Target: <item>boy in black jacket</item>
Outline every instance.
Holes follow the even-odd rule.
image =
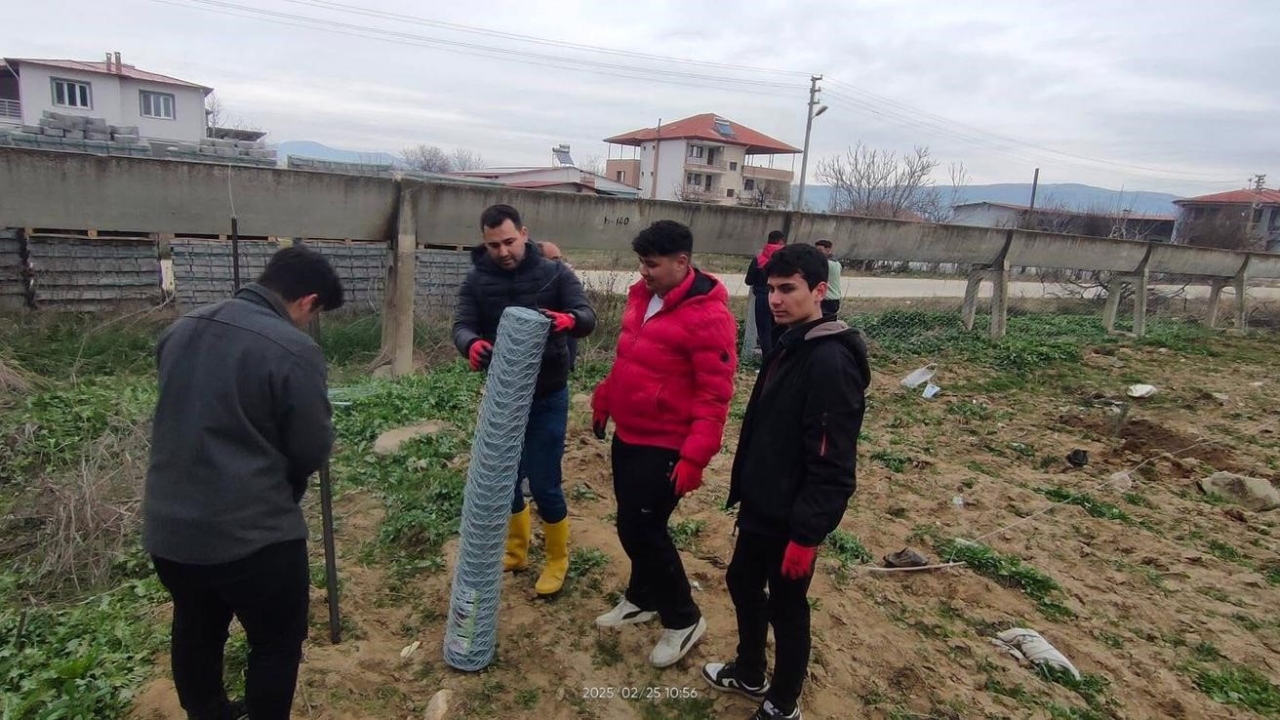
[[[800,719],[797,703],[807,670],[810,648],[810,611],[806,597],[818,547],[840,522],[854,489],[857,442],[864,414],[864,393],[870,378],[865,346],[857,331],[821,311],[828,271],[827,260],[815,246],[795,245],[777,250],[764,268],[769,290],[769,308],[777,327],[772,351],[766,356],[748,405],[733,466],[728,506],[741,502],[738,539],[726,578],[737,616],[739,643],[734,662],[705,664],[701,673],[717,689],[735,691],[762,702],[752,720]],[[776,657],[772,685],[766,674],[765,650],[768,624],[774,627]]]

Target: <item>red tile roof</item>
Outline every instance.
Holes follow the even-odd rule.
[[[212,88],[163,75],[140,70],[132,65],[122,63],[120,73],[109,70],[105,61],[82,61],[54,59],[5,58],[3,62],[11,67],[21,63],[110,75],[118,75],[136,80],[201,89],[207,93],[212,92]]]
[[[1280,190],[1272,189],[1243,189],[1175,200],[1175,204],[1274,204],[1280,204]]]
[[[746,147],[746,154],[784,154],[801,153],[800,149],[751,129],[711,113],[704,113],[661,126],[661,139],[690,139],[705,140]],[[646,128],[604,139],[608,143],[635,146],[658,138],[657,128]],[[723,135],[715,129],[717,118],[724,120],[732,131],[732,136]]]

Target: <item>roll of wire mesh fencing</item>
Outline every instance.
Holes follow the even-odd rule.
[[[505,309],[501,317],[473,443],[464,495],[458,557],[453,578],[444,644],[444,659],[452,668],[475,672],[492,663],[496,649],[497,615],[501,586],[502,562],[510,511],[534,389],[551,321],[533,309],[514,307]]]

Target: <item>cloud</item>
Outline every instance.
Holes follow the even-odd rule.
[[[483,44],[513,52],[515,57],[496,58],[402,38],[392,42],[214,12],[195,2],[53,0],[9,8],[0,35],[6,54],[88,58],[116,49],[141,67],[214,86],[233,113],[269,131],[275,140],[308,139],[356,149],[394,151],[421,142],[474,149],[494,163],[544,164],[554,143],[569,142],[580,156],[606,152],[603,137],[711,110],[798,146],[803,142],[807,72],[823,73],[829,111],[814,123],[813,155],[828,156],[859,140],[892,150],[927,144],[943,160],[964,160],[978,182],[1025,181],[1038,165],[1043,180],[1194,193],[1223,189],[1257,171],[1280,175],[1271,135],[1280,100],[1269,65],[1280,6],[1266,0],[1225,2],[1207,23],[1203,5],[1044,0],[1035,4],[1005,0],[923,4],[873,0],[808,0],[730,5],[665,1],[635,5],[568,0],[556,3],[478,0],[469,3],[424,5],[406,0],[342,0],[342,5],[648,54],[798,72],[756,72],[600,53],[319,8],[310,2],[227,0],[270,10],[454,42]],[[52,40],[45,31],[49,16],[77,18]],[[731,76],[764,84],[711,82],[688,75]],[[627,77],[656,69],[667,71],[666,83]],[[551,64],[536,55],[555,55],[565,61]],[[1050,151],[1111,161],[1103,164]]]

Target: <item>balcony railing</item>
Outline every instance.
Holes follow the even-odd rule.
[[[4,99],[0,99],[0,118],[19,120],[21,119],[21,105],[18,100]]]
[[[680,199],[687,202],[709,202],[718,203],[724,196],[724,191],[722,188],[714,187],[709,191],[702,186],[685,185],[681,191],[681,195]]]
[[[697,170],[718,170],[723,171],[727,169],[727,163],[722,159],[718,159],[709,161],[705,158],[686,157],[686,167]]]

